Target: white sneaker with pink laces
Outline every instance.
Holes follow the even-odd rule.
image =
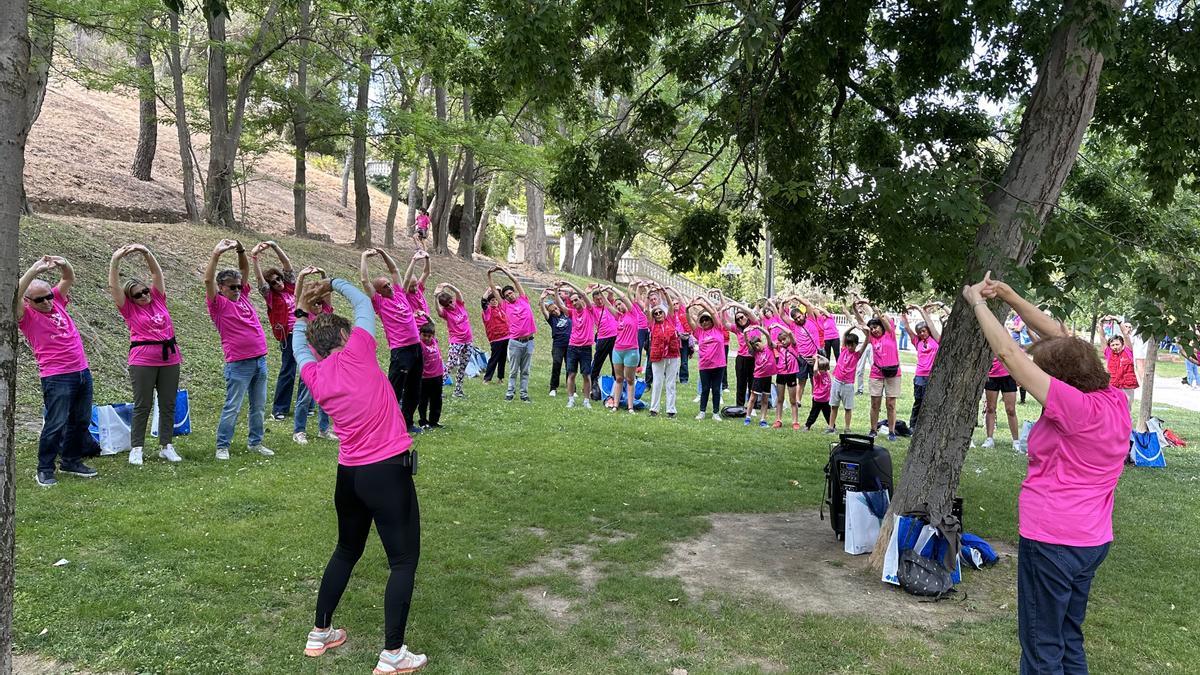
[[[343,644],[346,640],[347,634],[345,630],[330,627],[324,630],[313,629],[308,635],[304,655],[310,657],[317,657],[322,655],[327,651]]]
[[[390,675],[416,672],[429,663],[427,657],[422,654],[415,654],[409,651],[406,645],[396,652],[385,650],[381,652],[376,666],[372,675]]]

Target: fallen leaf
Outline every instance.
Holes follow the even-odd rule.
[[[1003,610],[1008,608],[1008,604],[1006,603],[999,606],[999,609]]]
[[[789,480],[789,484],[793,486],[799,486],[799,481],[795,480]]]
[[[46,635],[48,632],[48,628],[43,628],[39,634],[39,637],[42,636]]]
[[[668,601],[670,603],[678,603],[680,599],[681,598],[676,597],[674,598],[669,598]]]
[[[57,561],[57,562],[53,563],[53,566],[58,567],[66,566],[69,562],[68,560],[64,558]]]

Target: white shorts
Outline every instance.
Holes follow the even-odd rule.
[[[875,397],[886,396],[886,398],[899,398],[901,391],[901,378],[898,374],[896,377],[880,379],[870,378],[869,382],[870,396]]]
[[[831,390],[829,404],[832,408],[836,408],[840,407],[852,411],[854,407],[855,389],[854,383],[843,383],[836,379],[831,378]]]

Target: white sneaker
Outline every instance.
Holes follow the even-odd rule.
[[[568,399],[567,405],[566,407],[570,409],[575,407],[575,396],[569,396]]]
[[[995,443],[994,438],[989,437],[982,443],[982,448],[989,449],[994,447]]]
[[[308,441],[306,432],[300,431],[302,432],[295,432],[293,435],[293,440],[296,444],[303,445],[307,445]]]
[[[424,654],[415,654],[408,651],[406,644],[397,652],[382,651],[372,675],[387,675],[416,672],[425,666],[429,662]]]
[[[134,447],[129,451],[128,462],[132,465],[141,466],[143,463],[143,447]]]
[[[717,421],[718,422],[722,421],[721,415],[718,413],[712,413],[711,417],[713,421]]]
[[[551,397],[556,397],[556,390],[552,389],[551,391],[550,389],[548,396]]]
[[[216,460],[228,460],[230,456],[228,448],[217,448],[216,453]]]
[[[305,656],[312,657],[317,657],[323,655],[326,651],[340,646],[345,643],[347,635],[345,630],[330,627],[324,631],[312,630],[308,635],[304,652]]]
[[[322,431],[318,431],[318,438],[335,442],[339,442],[341,440],[332,429]]]
[[[170,462],[181,462],[182,458],[177,453],[172,444],[168,444],[160,450],[158,454],[159,457]]]
[[[1014,453],[1021,454],[1022,452],[1022,446],[1020,440],[1013,440],[1013,447]]]
[[[261,445],[251,446],[248,449],[252,452],[256,452],[261,455],[267,457],[274,456],[275,453],[271,450],[260,444]]]
[[[592,405],[590,399],[585,397],[583,400],[583,407],[587,409],[592,409]]]
[[[692,401],[694,403],[699,403],[700,401],[700,396],[698,395],[694,397]]]
[[[707,414],[703,411],[701,411],[696,415],[695,419],[698,421],[704,420]]]

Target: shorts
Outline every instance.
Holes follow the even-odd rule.
[[[901,391],[901,378],[898,374],[896,377],[880,379],[870,378],[869,382],[870,394],[873,397],[885,396],[887,398],[899,398]]]
[[[1010,375],[999,377],[988,377],[984,387],[985,391],[996,391],[1006,393],[1012,393],[1017,392],[1018,388],[1016,380]]]
[[[850,410],[854,410],[855,388],[855,382],[843,383],[836,379],[831,378],[831,392],[829,401],[830,407],[841,407]]]
[[[812,378],[813,366],[805,357],[800,357],[798,365],[798,370],[796,374],[797,382],[806,382]]]
[[[428,228],[416,228],[416,234],[417,238],[423,240],[427,239],[428,235]]]
[[[778,374],[775,378],[775,384],[779,386],[788,387],[793,387],[797,385],[798,381],[798,377],[796,373],[790,374]]]
[[[753,377],[751,385],[751,392],[768,397],[772,394],[772,379],[769,375],[765,377]]]
[[[614,350],[612,356],[613,364],[620,365],[627,367],[637,367],[640,363],[641,350],[637,348],[629,349]]]
[[[565,359],[566,374],[570,375],[578,372],[586,376],[591,376],[592,347],[590,346],[568,346]]]

